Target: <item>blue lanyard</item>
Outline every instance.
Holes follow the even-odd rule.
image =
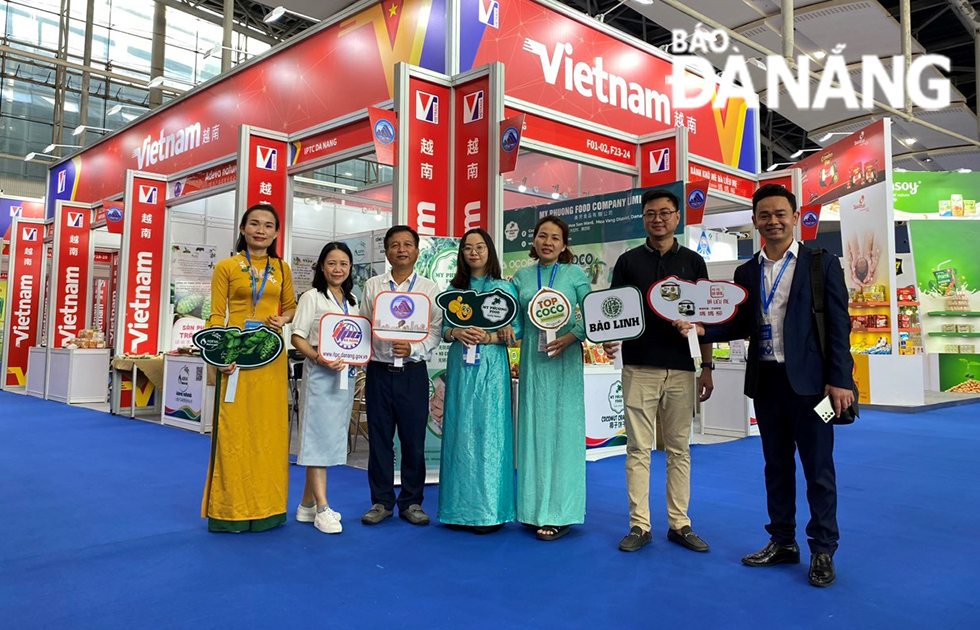
[[[761,276],[760,285],[763,291],[763,312],[768,316],[768,311],[776,293],[777,288],[781,279],[793,256],[792,252],[786,252],[786,260],[777,276],[772,288],[768,293],[768,297],[766,297],[765,280],[765,259],[761,260]]]
[[[343,308],[345,315],[349,315],[348,306],[348,302],[345,298],[342,302],[338,300],[333,292],[328,287],[328,292],[332,298],[339,307]]]
[[[252,280],[253,310],[253,314],[265,290],[271,267],[268,257],[261,288],[256,292],[256,279],[253,273],[253,268],[251,263],[250,254],[246,248],[245,255],[249,265],[249,273]]]
[[[549,288],[552,288],[556,277],[559,264],[556,262],[554,265],[549,284]],[[538,264],[537,269],[539,290],[542,290],[541,266],[542,265]]]
[[[418,276],[416,272],[413,277],[407,292],[411,293],[415,285]],[[389,280],[390,289],[392,292],[396,292],[397,288],[393,281],[394,280]]]

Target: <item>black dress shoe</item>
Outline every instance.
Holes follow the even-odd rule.
[[[758,552],[746,556],[742,558],[742,563],[748,566],[759,567],[766,567],[781,564],[798,564],[800,561],[800,553],[798,545],[794,543],[788,546],[781,545],[771,541],[763,549]]]
[[[826,553],[816,553],[811,555],[811,560],[809,572],[809,583],[814,586],[823,587],[827,587],[833,584],[836,578],[834,564],[831,556]]]
[[[651,532],[645,532],[638,526],[633,526],[629,533],[619,544],[619,549],[628,552],[633,552],[638,550],[647,544],[651,542],[652,538]]]
[[[709,545],[693,532],[690,526],[684,526],[679,530],[669,529],[667,535],[667,539],[672,542],[679,544],[693,551],[701,552],[705,552],[709,551]]]

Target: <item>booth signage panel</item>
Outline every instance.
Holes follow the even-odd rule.
[[[641,144],[639,149],[641,158],[640,185],[644,187],[657,187],[675,182],[682,178],[678,176],[678,165],[682,158],[680,144],[676,135]]]
[[[813,154],[797,163],[794,167],[802,169],[802,195],[798,202],[802,205],[834,201],[845,194],[857,191],[885,180],[886,154],[890,149],[886,141],[890,141],[885,130],[885,120],[881,120]]]
[[[747,199],[751,199],[758,186],[757,181],[723,171],[701,163],[695,163],[692,159],[688,166],[688,181],[707,180],[710,189],[738,196]]]
[[[0,234],[3,240],[11,240],[10,227],[14,218],[27,219],[44,219],[44,205],[43,200],[23,199],[12,198],[4,196],[0,196]]]
[[[289,150],[289,166],[303,164],[373,142],[370,124],[367,118],[291,143]]]
[[[395,63],[406,62],[437,72],[445,72],[447,34],[445,0],[402,0],[396,15],[391,17],[379,3],[285,47],[257,63],[232,72],[201,91],[149,115],[145,120],[99,143],[51,170],[47,211],[52,217],[55,200],[98,200],[116,195],[124,189],[126,169],[143,170],[168,175],[186,171],[238,152],[238,127],[245,124],[294,133],[364,108],[366,103],[381,103],[393,98]],[[354,89],[331,89],[328,98],[318,86],[358,86]],[[301,77],[304,71],[316,73],[315,85]]]
[[[407,121],[399,121],[408,127],[407,197],[409,224],[422,236],[444,236],[449,234],[450,132],[450,124],[452,117],[449,88],[413,77],[409,79],[409,99]]]
[[[56,271],[52,277],[53,289],[49,303],[53,313],[53,337],[47,341],[50,348],[61,348],[85,327],[89,296],[91,257],[91,224],[92,212],[89,207],[64,204],[56,217],[54,248],[57,252]]]
[[[584,15],[576,19],[547,4],[533,0],[481,1],[460,3],[459,71],[463,72],[499,60],[506,64],[506,94],[511,97],[635,135],[644,135],[680,126],[689,129],[689,149],[691,153],[750,172],[756,172],[759,141],[755,111],[748,108],[742,99],[729,99],[724,108],[714,109],[711,103],[690,111],[676,111],[671,104],[672,87],[667,81],[673,72],[671,62],[590,25],[591,18]],[[699,85],[701,79],[688,75]]]
[[[124,354],[156,354],[159,350],[159,336],[162,282],[164,271],[166,217],[165,196],[165,182],[133,174],[128,205],[132,212],[127,212],[124,238],[126,245],[126,273],[125,302],[122,319],[122,349]]]
[[[42,240],[43,226],[40,220],[18,220],[12,231],[4,322],[7,332],[4,337],[4,351],[6,368],[4,386],[25,386],[29,352],[30,348],[37,343],[41,308],[43,259],[44,251]]]
[[[256,204],[263,203],[271,204],[279,214],[280,222],[284,224],[284,211],[286,207],[287,167],[287,143],[281,140],[265,137],[251,132],[248,139],[248,148],[246,162],[247,181],[246,198],[242,211]]]
[[[475,228],[488,229],[488,215],[490,204],[490,131],[492,106],[489,75],[454,88],[454,126],[453,133],[455,141],[454,154],[454,183],[453,236],[462,237],[467,230]]]
[[[901,218],[941,218],[974,219],[980,218],[977,203],[980,199],[980,173],[938,172],[893,172],[894,207],[897,212],[908,213]]]
[[[237,179],[237,162],[233,161],[203,170],[183,178],[178,179],[168,183],[167,188],[167,200],[175,199],[195,193],[210,189],[235,183]]]
[[[200,422],[202,418],[207,387],[207,371],[205,362],[195,359],[173,361],[167,366],[164,384],[164,404],[163,415],[172,419],[196,423]]]
[[[636,166],[635,152],[636,146],[631,143],[557,121],[532,114],[525,113],[524,125],[522,138],[536,141],[595,157],[606,159],[632,168]],[[506,116],[511,117],[524,113],[511,108],[506,108]]]
[[[586,446],[587,450],[626,445],[625,416],[625,401],[621,375],[615,371],[610,370],[597,373],[590,373],[585,376],[585,402]]]

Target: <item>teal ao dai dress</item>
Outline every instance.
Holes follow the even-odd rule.
[[[497,344],[479,345],[480,359],[477,365],[466,364],[464,358],[466,347],[461,341],[453,341],[448,356],[439,484],[439,521],[446,524],[469,526],[490,526],[513,521],[515,516],[514,445],[510,370],[506,346]],[[517,292],[509,281],[473,277],[468,288],[481,293],[498,289],[505,291],[517,299]],[[512,324],[518,339],[521,335],[521,319],[519,315]],[[447,320],[444,324],[443,333],[451,326]]]
[[[556,333],[556,337],[571,332],[579,340],[568,345],[560,356],[553,358],[538,350],[539,336],[546,335],[530,322],[527,306],[539,289],[539,267],[542,286],[547,287],[554,267],[534,265],[518,271],[513,278],[518,292],[523,331],[520,360],[519,399],[517,439],[517,519],[524,524],[561,526],[584,523],[586,490],[585,449],[584,371],[581,341],[585,339],[584,324],[573,317]],[[560,264],[552,287],[581,309],[582,301],[590,291],[589,281],[581,268],[573,264]]]

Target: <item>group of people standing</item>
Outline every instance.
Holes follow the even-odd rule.
[[[454,327],[433,307],[426,339],[416,343],[372,340],[372,358],[365,371],[369,446],[368,475],[372,506],[360,520],[374,526],[395,514],[417,526],[430,523],[423,505],[425,473],[424,446],[429,409],[429,385],[425,361],[442,340],[450,343],[446,380],[440,474],[439,521],[449,527],[486,535],[515,520],[533,529],[538,540],[557,541],[585,519],[586,498],[583,323],[571,317],[551,340],[529,320],[528,305],[543,287],[560,292],[579,309],[591,288],[584,271],[572,262],[568,224],[550,215],[535,224],[529,256],[537,261],[504,281],[493,240],[483,229],[469,229],[460,242],[452,288],[480,292],[503,290],[518,300],[518,315],[510,324],[496,331]],[[217,264],[213,281],[211,326],[266,327],[278,330],[291,321],[292,343],[305,357],[300,412],[298,464],[307,466],[305,489],[295,517],[326,533],[342,532],[341,517],[327,501],[326,467],[346,462],[346,437],[354,393],[336,386],[345,363],[323,359],[317,351],[319,320],[326,313],[372,315],[376,296],[383,291],[425,293],[434,304],[438,286],[414,270],[419,254],[419,235],[407,225],[389,228],[383,243],[390,270],[367,281],[360,304],[352,293],[352,253],[342,242],[327,243],[317,261],[313,286],[295,302],[289,266],[275,255],[280,220],[271,205],[249,207],[241,222],[238,254]],[[635,552],[652,540],[649,504],[650,456],[658,426],[666,451],[667,539],[693,551],[708,552],[709,547],[692,529],[688,511],[690,496],[690,433],[695,397],[706,401],[712,390],[711,340],[758,336],[751,307],[731,325],[703,330],[699,377],[685,339],[692,326],[661,319],[646,305],[646,330],[640,338],[604,347],[608,354],[623,353],[623,380],[628,443],[626,465],[631,527],[619,549]],[[778,326],[778,352],[757,358],[776,361],[781,371],[761,370],[798,394],[792,406],[765,402],[773,386],[753,388],[763,438],[772,540],[765,550],[742,559],[747,565],[764,566],[793,560],[794,443],[798,445],[807,475],[813,520],[808,528],[813,556],[832,556],[836,543],[836,490],[833,477],[832,429],[805,408],[813,396],[811,380],[832,389],[838,413],[851,377],[845,360],[839,357],[841,329],[833,325],[833,355],[803,382],[782,349],[796,343],[794,326]],[[285,522],[287,513],[288,439],[285,356],[270,365],[242,372],[234,403],[220,403],[213,429],[211,462],[202,511],[211,531],[262,531]],[[632,285],[644,292],[668,275],[692,281],[708,277],[704,259],[674,239],[680,216],[679,200],[667,190],[647,191],[642,199],[646,243],[622,255],[613,270],[612,286]],[[767,212],[785,233],[779,234],[756,223],[768,243],[759,260],[778,259],[789,250],[798,214],[793,196],[780,187],[762,187],[752,211],[778,197],[789,212]],[[521,342],[517,431],[514,435],[507,345]],[[828,308],[837,305],[844,279],[835,258],[826,256]],[[394,436],[401,443],[401,487],[396,497],[394,478]],[[757,300],[759,273],[735,275]],[[823,582],[833,582],[833,565],[823,562]],[[463,356],[475,345],[478,361],[468,363]],[[772,309],[784,317],[786,304],[777,299]],[[220,371],[226,378],[237,370],[234,364]],[[227,378],[222,379],[217,398],[222,401]]]

